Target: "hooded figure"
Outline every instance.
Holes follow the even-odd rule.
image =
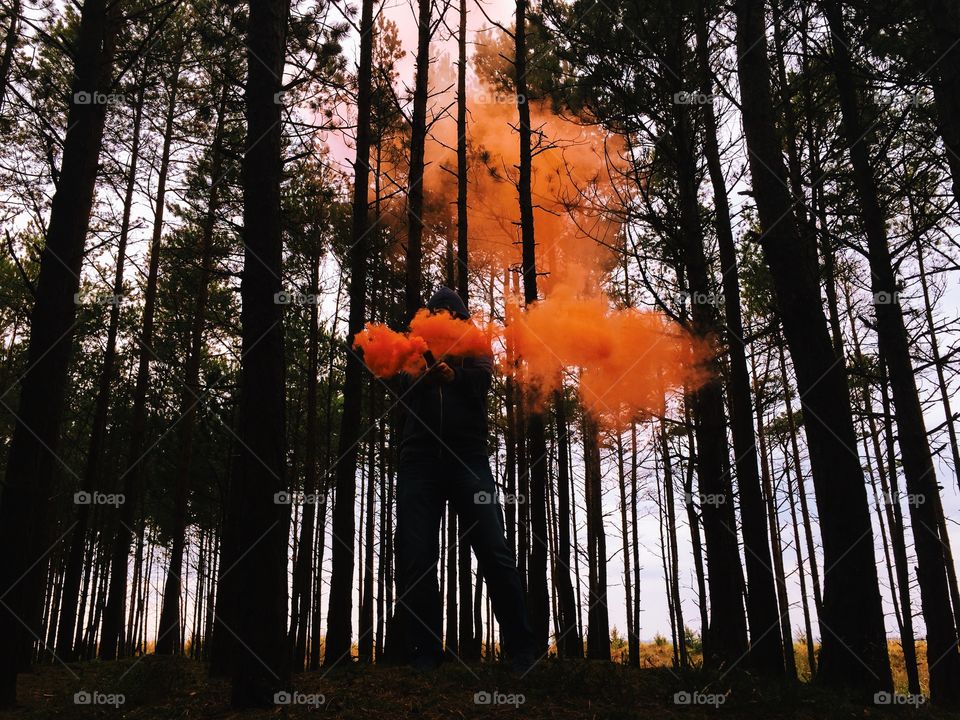
[[[492,380],[493,360],[491,356],[475,357],[453,357],[437,358],[438,363],[429,373],[418,378],[401,375],[402,405],[407,411],[401,439],[401,459],[439,458],[445,450],[459,453],[486,454],[488,437],[486,398]],[[448,287],[441,287],[430,299],[426,307],[432,312],[448,312],[461,319],[469,319],[468,311],[459,295]]]
[[[445,503],[449,500],[460,520],[461,538],[473,547],[481,574],[487,582],[494,609],[514,669],[524,673],[536,662],[521,580],[514,557],[505,542],[503,514],[488,459],[486,397],[492,381],[493,357],[441,357],[426,373],[415,378],[402,374],[400,402],[407,412],[401,440],[397,485],[397,529],[396,534],[398,601],[405,623],[408,659],[413,667],[424,672],[437,667],[442,660],[442,606],[437,577],[440,525]],[[442,286],[426,304],[430,312],[448,312],[462,319],[469,319],[468,309],[455,291]]]

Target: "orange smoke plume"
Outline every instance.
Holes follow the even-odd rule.
[[[678,389],[696,389],[710,376],[703,364],[711,357],[712,349],[659,312],[611,308],[607,300],[600,296],[582,298],[559,292],[523,310],[515,304],[509,307],[505,340],[519,361],[513,371],[528,388],[535,405],[560,386],[563,371],[579,370],[579,395],[586,410],[603,425],[621,429],[637,417],[664,414],[667,394]]]
[[[423,371],[425,364],[422,354],[428,350],[427,344],[421,337],[412,337],[392,330],[384,325],[376,323],[367,323],[363,331],[355,336],[353,347],[362,351],[364,360],[372,372],[379,377],[391,377],[401,372],[416,375]]]
[[[420,309],[410,323],[409,333],[398,333],[379,323],[367,323],[364,330],[356,336],[353,347],[362,350],[364,360],[372,372],[379,377],[391,377],[401,372],[417,376],[427,367],[423,355],[428,350],[438,359],[447,356],[480,356],[491,352],[491,328],[482,329],[469,320],[461,320],[446,312],[432,313],[426,309]]]
[[[484,330],[469,320],[459,319],[448,313],[432,313],[428,310],[420,309],[410,323],[410,335],[422,338],[434,355],[438,358],[445,356],[479,356],[491,353],[491,327]]]

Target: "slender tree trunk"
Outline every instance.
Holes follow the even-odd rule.
[[[210,177],[211,183],[200,243],[200,266],[197,280],[196,295],[189,335],[189,345],[183,371],[183,385],[180,401],[178,429],[178,451],[173,503],[172,549],[165,582],[155,650],[157,654],[181,654],[182,646],[179,639],[182,634],[182,619],[180,613],[183,565],[188,515],[190,476],[192,469],[194,440],[197,416],[202,400],[200,376],[204,349],[204,335],[211,278],[213,270],[213,246],[216,221],[219,210],[219,185],[223,178],[223,131],[228,85],[224,83],[219,101],[217,119],[211,151]]]
[[[143,475],[142,455],[146,432],[146,399],[149,380],[149,363],[154,355],[152,348],[153,328],[157,292],[166,185],[169,168],[182,52],[174,61],[167,84],[168,98],[157,184],[155,210],[148,265],[148,272],[138,343],[139,347],[127,459],[128,465],[124,471],[121,480],[125,503],[121,506],[112,548],[110,585],[104,615],[99,655],[101,660],[110,660],[124,654],[124,637],[123,620],[127,589],[127,573],[135,510],[138,504]]]
[[[538,411],[529,411],[526,417],[529,480],[530,492],[527,497],[530,515],[531,544],[528,567],[528,599],[535,656],[545,652],[548,647],[549,619],[549,597],[547,579],[546,474],[546,444],[543,414]],[[517,0],[515,34],[515,86],[519,116],[519,176],[518,189],[520,209],[523,284],[525,305],[538,301],[536,250],[531,182],[532,174],[531,125],[526,76],[528,60],[526,38],[527,0]]]
[[[569,433],[565,398],[562,390],[557,390],[554,401],[557,441],[558,478],[557,483],[557,548],[556,569],[554,574],[557,590],[559,613],[557,646],[560,657],[579,658],[583,656],[583,642],[578,630],[575,600],[570,568],[571,546],[571,520],[570,469],[568,461],[569,445]]]
[[[469,308],[469,295],[468,214],[467,198],[468,194],[467,133],[467,106],[466,83],[467,56],[466,52],[467,36],[467,0],[460,0],[459,13],[457,81],[457,249],[457,289],[464,303]]]
[[[952,178],[954,195],[960,204],[960,8],[949,0],[918,0],[917,4],[925,16],[933,37],[931,58],[933,62],[926,74],[932,76],[938,128],[946,150],[946,157]]]
[[[747,579],[746,606],[750,632],[750,664],[755,670],[778,675],[783,669],[783,641],[777,623],[777,604],[760,483],[753,425],[736,256],[727,192],[719,147],[717,122],[712,103],[703,104],[704,150],[713,190],[715,222],[721,266],[724,315],[730,371],[729,388],[730,422],[743,533],[745,566]],[[705,2],[697,2],[696,17],[697,52],[702,93],[711,98],[713,90]]]
[[[232,508],[234,515],[234,545],[230,550],[230,586],[241,589],[235,600],[233,620],[237,643],[234,648],[231,703],[234,707],[273,706],[275,692],[289,685],[290,655],[286,640],[287,586],[287,556],[290,518],[289,504],[275,502],[275,494],[289,489],[285,479],[286,436],[285,379],[282,307],[274,300],[281,287],[282,240],[280,190],[282,171],[281,105],[279,100],[285,56],[289,0],[251,0],[246,43],[248,49],[245,106],[247,131],[242,168],[244,199],[243,223],[244,263],[241,285],[241,318],[242,352],[237,440],[234,449]]]
[[[407,199],[407,233],[405,302],[408,321],[422,305],[422,250],[424,198],[423,182],[427,128],[426,116],[429,87],[429,78],[432,0],[418,0],[418,44],[416,56],[416,75],[413,102],[412,129],[410,145],[410,158]]]
[[[611,660],[610,636],[608,612],[606,568],[607,564],[606,541],[603,519],[599,432],[596,422],[584,411],[582,417],[582,430],[584,445],[584,464],[587,522],[589,574],[589,591],[587,653],[587,659]]]
[[[9,23],[5,37],[3,54],[0,58],[0,112],[2,112],[8,84],[12,61],[18,38],[18,28],[21,11],[21,0],[13,0],[8,13]]]
[[[333,511],[333,536],[342,540],[332,544],[333,568],[330,585],[324,658],[324,664],[332,667],[345,658],[349,660],[352,636],[352,579],[354,571],[354,552],[357,449],[361,420],[361,400],[364,369],[360,357],[351,348],[354,335],[362,330],[365,320],[367,263],[369,250],[368,231],[369,227],[368,188],[369,172],[372,63],[373,0],[363,0],[360,27],[361,36],[358,81],[356,159],[354,165],[351,247],[349,253],[349,310],[346,365],[343,394],[338,460],[336,464],[336,501]]]
[[[101,464],[106,436],[111,387],[114,381],[124,272],[126,259],[126,250],[140,148],[140,135],[145,89],[142,85],[135,102],[130,159],[123,203],[123,210],[117,248],[117,255],[110,307],[106,345],[100,372],[82,486],[88,499],[101,490]],[[82,568],[83,550],[90,520],[91,503],[80,503],[70,543],[61,604],[61,620],[58,633],[57,654],[65,663],[75,659],[78,649],[73,643]]]
[[[81,9],[78,32],[74,45],[74,70],[61,165],[61,179],[51,203],[50,217],[36,285],[35,303],[31,314],[29,350],[8,454],[4,489],[0,507],[0,547],[18,549],[0,565],[0,594],[5,598],[0,613],[0,636],[5,640],[0,656],[0,708],[16,703],[16,674],[29,664],[32,644],[40,625],[47,554],[49,549],[47,501],[57,458],[76,312],[74,297],[77,292],[98,167],[106,110],[105,103],[76,101],[110,91],[115,37],[120,21],[118,4],[109,9],[105,0],[85,0]]]
[[[314,550],[313,543],[317,508],[320,498],[317,493],[318,378],[319,370],[319,305],[315,302],[309,306],[310,322],[308,342],[308,353],[304,475],[304,516],[300,527],[299,546],[294,573],[291,616],[292,620],[291,637],[293,641],[293,671],[302,671],[305,665],[309,612],[312,600],[313,574],[312,558]],[[322,250],[321,237],[317,234],[311,259],[311,269],[310,292],[316,297],[319,292],[319,273]]]

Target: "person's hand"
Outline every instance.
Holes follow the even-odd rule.
[[[429,374],[434,381],[445,384],[451,382],[455,376],[454,370],[444,361],[439,361],[429,369]]]

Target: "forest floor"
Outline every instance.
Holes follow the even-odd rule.
[[[89,662],[41,667],[19,678],[19,707],[0,716],[16,720],[108,718],[147,720],[209,718],[359,718],[370,720],[510,717],[579,719],[688,718],[725,717],[763,720],[779,718],[939,718],[960,717],[924,703],[893,706],[878,705],[867,699],[848,698],[815,685],[765,682],[738,669],[724,675],[695,672],[681,676],[664,667],[637,669],[614,663],[545,661],[520,680],[497,664],[466,665],[450,660],[434,673],[420,676],[405,668],[352,665],[295,676],[292,703],[262,710],[236,711],[229,708],[229,682],[207,677],[205,664],[185,659],[149,655],[111,663]]]

